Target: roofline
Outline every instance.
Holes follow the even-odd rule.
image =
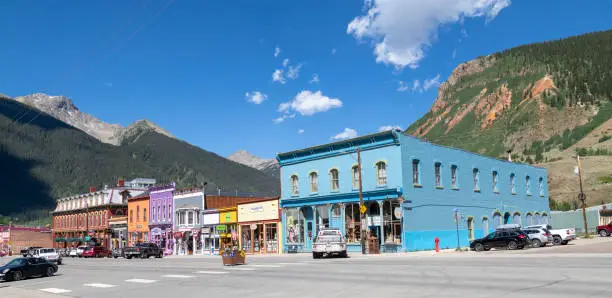
[[[395,137],[394,132],[402,132],[399,130],[389,130],[365,135],[349,139],[318,145],[301,149],[281,153],[277,153],[276,157],[277,161],[280,161],[280,156],[295,154],[299,153],[312,151],[324,148],[341,144],[350,144],[357,141],[365,140],[372,137],[388,135]]]
[[[269,201],[279,200],[280,202],[280,196],[277,197],[265,198],[253,200],[251,201],[247,201],[235,204],[238,205],[236,206],[242,205],[254,203],[264,202]]]

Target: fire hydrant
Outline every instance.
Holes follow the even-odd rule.
[[[438,237],[436,237],[434,241],[435,241],[435,250],[437,254],[439,251],[439,241],[440,241]]]

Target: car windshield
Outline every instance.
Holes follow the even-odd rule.
[[[55,253],[55,250],[53,249],[42,249],[38,251],[41,253]]]
[[[15,266],[19,265],[18,266],[26,264],[25,263],[25,259],[21,258],[20,258],[12,260],[8,264],[7,262],[7,266]]]

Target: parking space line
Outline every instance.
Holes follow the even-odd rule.
[[[187,275],[177,275],[172,274],[168,275],[162,275],[162,277],[169,278],[192,278],[195,276]]]
[[[135,283],[139,283],[148,284],[157,282],[157,280],[139,279],[127,279],[129,280],[125,280],[125,282]]]
[[[104,288],[108,288],[117,287],[117,285],[104,284],[98,283],[93,283],[89,284],[85,284],[83,285],[87,287]]]
[[[194,273],[201,274],[226,274],[229,272],[219,271],[197,271]]]
[[[40,289],[40,291],[56,294],[59,294],[73,292],[70,290],[55,288],[46,288],[44,289]]]
[[[255,269],[254,268],[242,267],[228,267],[223,269],[226,269],[224,270],[237,271],[255,271]]]
[[[267,264],[252,264],[247,266],[252,267],[270,268],[278,268],[285,267],[281,265]]]

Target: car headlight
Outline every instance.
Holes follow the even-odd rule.
[[[11,270],[8,268],[5,269],[1,272],[4,274],[5,274]]]

